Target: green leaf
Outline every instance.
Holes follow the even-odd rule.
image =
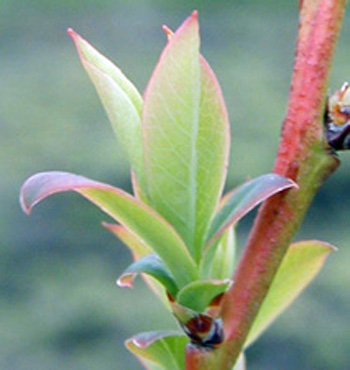
[[[163,370],[184,370],[185,366],[185,348],[188,341],[187,337],[182,334],[163,331],[157,331],[159,332],[140,333],[126,341],[126,346],[133,354],[137,356],[140,361],[147,369],[152,370],[156,369]]]
[[[209,231],[206,238],[208,246],[212,243],[229,227],[239,220],[256,206],[264,201],[268,198],[277,193],[292,187],[297,187],[296,183],[291,180],[276,174],[267,174],[261,176],[242,185],[229,194],[227,199],[224,205],[216,215],[211,223]]]
[[[224,280],[220,280],[208,279],[206,280],[201,280],[195,281],[190,283],[179,291],[176,297],[176,302],[179,304],[197,312],[204,312],[208,307],[213,300],[215,298],[226,291],[231,284],[231,280],[228,279]]]
[[[134,86],[121,71],[121,70],[89,44],[89,43],[71,29],[67,31],[73,39],[77,48],[82,63],[95,87],[108,116],[117,137],[124,151],[127,155],[138,180],[143,188],[144,184],[143,151],[141,121],[142,97]]]
[[[160,258],[155,254],[151,254],[140,259],[129,266],[122,274],[117,281],[117,284],[122,287],[132,287],[133,284],[133,280],[137,274],[143,273],[147,274],[151,276],[160,282],[167,290],[173,297],[177,294],[178,289],[175,283],[173,278],[168,270]]]
[[[20,200],[22,207],[25,212],[30,213],[32,207],[43,199],[52,194],[60,192],[73,190],[79,193],[96,205],[106,213],[139,236],[156,253],[160,256],[173,276],[179,288],[196,279],[198,274],[197,268],[184,243],[172,226],[153,210],[139,200],[119,189],[103,183],[91,180],[81,176],[64,172],[43,172],[35,175],[29,178],[22,187]]]
[[[208,65],[199,54],[199,40],[197,16],[195,12],[171,37],[163,53],[146,90],[143,119],[146,182],[151,204],[178,230],[197,261],[200,257],[200,250],[207,227],[217,205],[226,175],[229,140],[228,119],[220,88],[213,73]]]
[[[214,243],[209,246],[205,252],[204,256],[202,260],[202,272],[201,276],[216,279],[224,279],[231,278],[233,275],[235,264],[235,257],[236,245],[235,232],[234,227],[230,227],[225,230],[218,243]]]
[[[305,241],[292,244],[289,248],[282,262],[266,297],[261,307],[257,317],[250,332],[245,346],[248,346],[258,338],[261,334],[275,319],[279,315],[287,308],[313,279],[322,268],[329,253],[334,252],[336,248],[327,243],[315,240]]]
[[[152,249],[137,235],[130,230],[118,224],[102,223],[104,227],[105,227],[119,238],[130,250],[135,261],[152,253]],[[157,295],[168,310],[171,310],[170,304],[164,286],[155,279],[150,276],[144,275],[143,278],[152,291]]]

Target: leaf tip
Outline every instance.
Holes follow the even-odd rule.
[[[198,10],[194,10],[191,15],[191,17],[193,20],[197,20],[198,18]]]
[[[127,342],[128,343],[130,343],[139,348],[143,349],[147,348],[148,344],[141,340],[140,341],[138,337],[132,337],[134,338],[130,338]]]
[[[67,30],[67,34],[71,37],[74,38],[76,34],[74,30],[73,29],[69,27]]]
[[[118,280],[117,278],[116,284],[118,287],[125,288],[133,288],[133,281],[132,277],[123,275]]]
[[[68,28],[67,30],[67,34],[71,37],[75,45],[78,52],[80,58],[83,60],[82,50],[81,49],[82,47],[81,42],[84,41],[85,41],[80,35],[71,28]]]
[[[72,39],[76,45],[77,47],[78,45],[79,39],[81,39],[80,35],[71,28],[68,28],[67,31],[67,33]]]
[[[20,191],[19,200],[20,206],[22,210],[26,215],[30,215],[33,207],[37,202],[33,201],[30,201],[30,197],[28,197],[28,193],[30,193],[30,185],[34,176],[32,176],[27,179],[26,180],[21,187]]]
[[[339,249],[333,245],[327,242],[317,241],[315,242],[317,242],[321,245],[322,245],[327,249],[328,253],[338,252]]]
[[[25,194],[25,183],[20,190],[20,195],[19,200],[20,206],[22,210],[26,215],[30,215],[31,213],[32,207],[28,204],[27,203],[25,199],[24,192]]]
[[[168,42],[173,35],[173,32],[168,26],[164,24],[163,26],[162,24],[162,29],[166,35],[166,36],[168,40]]]

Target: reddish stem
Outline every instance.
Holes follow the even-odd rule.
[[[235,283],[225,297],[223,303],[222,315],[224,322],[226,342],[216,350],[205,353],[193,350],[187,352],[187,370],[198,370],[213,369],[222,370],[231,369],[243,348],[244,342],[291,240],[315,194],[324,181],[338,166],[338,159],[330,153],[325,141],[322,120],[328,76],[334,48],[339,32],[345,6],[345,0],[304,0],[301,7],[298,40],[287,115],[284,121],[281,141],[275,165],[275,172],[294,179],[299,185],[299,191],[293,190],[279,194],[269,199],[260,210],[234,277]]]

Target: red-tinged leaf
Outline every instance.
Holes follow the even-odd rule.
[[[176,332],[156,331],[158,332],[141,333],[134,336],[126,341],[126,346],[133,354],[137,356],[141,363],[149,370],[183,370],[185,367],[185,349],[188,339],[185,335]]]
[[[119,85],[132,102],[139,114],[141,114],[142,104],[142,98],[140,94],[137,89],[123,73],[120,69],[107,58],[103,55],[89,43],[73,30],[70,28],[67,32],[72,38],[74,42],[78,52],[80,58],[82,63],[89,63],[97,69],[109,76]]]
[[[171,222],[183,237],[196,259],[200,259],[200,250],[209,221],[216,208],[226,175],[229,141],[228,118],[221,91],[214,74],[204,59],[199,54],[199,42],[197,14],[195,13],[171,36],[148,86],[145,96],[143,126],[145,141],[145,170],[150,200],[159,213]]]
[[[219,238],[224,231],[238,221],[255,207],[273,195],[284,190],[289,189],[293,187],[297,188],[297,185],[291,180],[276,174],[268,174],[259,177],[244,184],[232,192],[225,202],[223,206],[216,215],[211,223],[209,231],[206,238],[207,242],[207,245],[209,245]]]
[[[151,276],[161,283],[165,288],[172,296],[176,296],[178,289],[175,283],[173,278],[167,268],[162,261],[157,255],[152,253],[153,254],[143,257],[132,264],[127,268],[117,280],[117,284],[121,287],[127,287],[131,288],[133,285],[133,281],[137,274],[143,273]]]
[[[181,287],[196,279],[197,275],[197,269],[194,262],[180,237],[168,222],[149,207],[122,190],[103,183],[91,180],[79,175],[63,172],[44,172],[35,175],[29,178],[22,187],[20,201],[25,212],[30,213],[33,206],[48,196],[55,193],[72,190],[79,193],[88,199],[113,218],[131,230],[141,238],[156,253],[160,256],[172,274],[178,286]]]
[[[327,258],[330,253],[336,251],[336,248],[327,243],[315,240],[305,241],[292,244],[289,248],[281,264],[267,295],[254,322],[253,326],[249,334],[245,347],[254,342],[261,334],[300,294],[311,282],[322,268]]]
[[[120,69],[93,47],[85,40],[71,29],[67,31],[73,39],[77,48],[82,64],[94,85],[104,107],[117,137],[124,151],[127,155],[131,165],[135,173],[141,188],[144,189],[143,147],[142,140],[141,117],[141,111],[143,102],[141,96],[135,87],[120,70]]]

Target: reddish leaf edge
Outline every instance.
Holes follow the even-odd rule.
[[[229,156],[231,141],[229,117],[223,93],[222,89],[215,73],[209,63],[201,53],[199,56],[199,60],[201,68],[207,75],[207,76],[211,81],[217,92],[220,103],[222,113],[223,113],[225,124],[225,135],[226,143],[225,141],[226,152],[225,156],[224,169],[220,191],[218,195],[217,204],[221,201],[219,199],[222,194],[225,182],[227,177],[229,161]],[[162,25],[162,29],[165,34],[167,39],[169,43],[173,37],[175,33],[171,28],[164,24]],[[194,11],[192,15],[198,17],[198,12]]]
[[[269,175],[280,177],[286,179],[285,183],[274,188],[270,192],[266,192],[264,196],[258,198],[247,207],[243,210],[236,213],[222,226],[210,237],[207,236],[207,241],[205,242],[204,249],[209,247],[221,237],[221,236],[227,229],[240,220],[247,214],[256,207],[271,197],[283,191],[289,190],[293,188],[297,190],[299,189],[299,185],[292,180],[283,176],[274,173],[270,173],[272,174],[263,175],[250,181],[254,181]],[[250,182],[246,182],[230,192],[223,197],[223,202],[221,203],[221,207],[212,222],[213,222],[216,216],[220,213],[221,209],[225,206],[227,202],[229,197],[234,195],[237,192],[244,186]]]
[[[169,243],[164,248],[154,243],[159,243],[150,237],[153,241],[152,249],[163,259],[175,278],[179,286],[183,286],[193,280],[198,279],[198,272],[194,261],[182,239],[172,225],[161,216],[153,209],[131,195],[118,188],[71,173],[58,171],[53,171],[39,173],[29,178],[23,185],[20,192],[20,203],[22,208],[25,213],[29,214],[34,206],[46,197],[56,193],[68,191],[75,191],[89,200],[108,215],[124,224],[128,225],[133,222],[128,213],[129,207],[141,210],[143,217],[151,217],[167,235],[169,239]],[[108,206],[96,200],[93,195],[89,195],[89,192],[94,190],[108,193],[125,203],[120,213],[116,216],[113,210],[109,209]],[[142,235],[147,235],[147,225],[142,227],[142,221],[139,219],[134,226],[140,231]],[[174,258],[182,261],[181,265],[174,264]],[[141,224],[141,232],[139,229]]]
[[[161,54],[157,64],[152,73],[145,90],[143,96],[145,101],[147,100],[147,96],[151,85],[152,85],[154,78],[153,78],[156,73],[157,73],[158,67],[160,65],[161,65],[165,55],[167,54],[168,50],[172,45],[182,33],[192,22],[196,22],[198,25],[198,11],[194,10],[190,16],[185,19],[185,20],[174,33],[168,28],[167,29],[166,25],[164,30],[164,26],[162,27],[169,39],[169,41],[163,50]]]
[[[22,210],[28,215],[30,215],[35,205],[36,205],[46,198],[57,193],[72,191],[79,192],[79,190],[90,188],[103,189],[111,191],[133,199],[137,202],[141,204],[141,202],[134,198],[129,194],[119,189],[107,184],[89,179],[83,176],[61,171],[49,171],[47,172],[40,172],[31,176],[25,181],[20,190],[20,197],[19,199]],[[50,187],[50,190],[43,191],[39,191],[37,195],[32,197],[32,202],[26,196],[31,189],[40,179],[44,179],[45,176],[55,177],[55,182],[60,176],[61,180],[66,179],[74,175],[75,181],[66,181],[64,184],[63,180],[61,184],[54,187]],[[48,185],[48,180],[42,183]],[[79,185],[79,180],[82,183]]]

